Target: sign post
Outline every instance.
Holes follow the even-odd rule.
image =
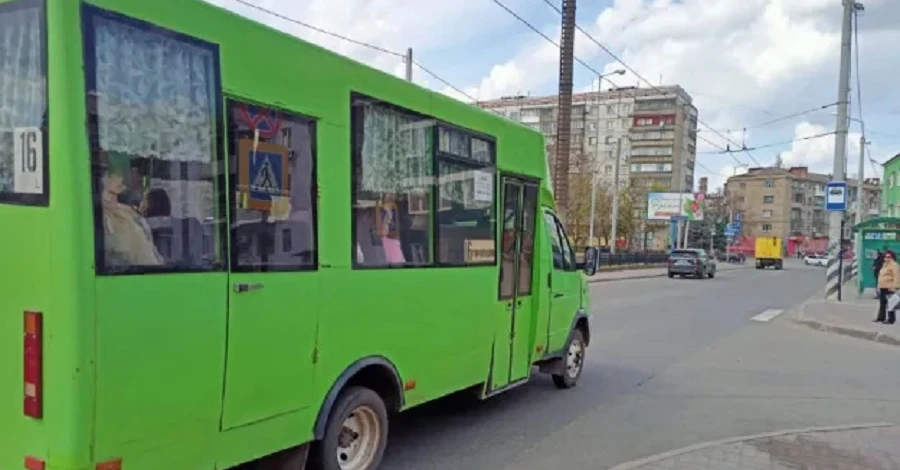
[[[836,254],[828,260],[826,276],[826,299],[835,293],[838,301],[842,301],[843,263],[843,237],[845,226],[845,212],[847,208],[847,183],[844,181],[832,181],[825,184],[825,207],[826,211],[834,213],[839,213],[839,233],[835,240],[831,240],[832,243],[837,243],[837,247],[828,252]]]

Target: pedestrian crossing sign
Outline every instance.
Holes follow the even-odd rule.
[[[265,211],[271,211],[273,201],[277,198],[290,196],[289,178],[287,172],[289,163],[287,147],[265,143],[259,143],[254,147],[254,141],[248,139],[242,139],[239,143],[239,155],[238,188],[241,198],[241,208]]]

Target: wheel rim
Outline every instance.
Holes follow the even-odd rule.
[[[381,424],[375,411],[366,406],[361,406],[352,411],[345,420],[339,435],[336,453],[337,461],[341,470],[365,470],[371,465],[375,458],[382,436]]]
[[[584,353],[584,347],[582,341],[576,337],[571,343],[567,352],[566,363],[566,372],[570,378],[574,378],[579,375],[583,365]]]

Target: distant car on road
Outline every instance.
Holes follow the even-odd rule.
[[[677,275],[682,277],[691,276],[701,279],[707,277],[714,278],[716,271],[716,263],[715,259],[709,256],[705,250],[701,249],[680,249],[671,251],[668,261],[668,277],[673,278]]]
[[[819,254],[811,254],[804,257],[804,264],[811,266],[827,266],[828,260],[826,256]]]

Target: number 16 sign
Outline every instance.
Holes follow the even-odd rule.
[[[20,194],[44,194],[43,182],[44,182],[43,138],[41,130],[37,128],[15,128],[13,132],[14,144],[14,169],[13,192]]]

